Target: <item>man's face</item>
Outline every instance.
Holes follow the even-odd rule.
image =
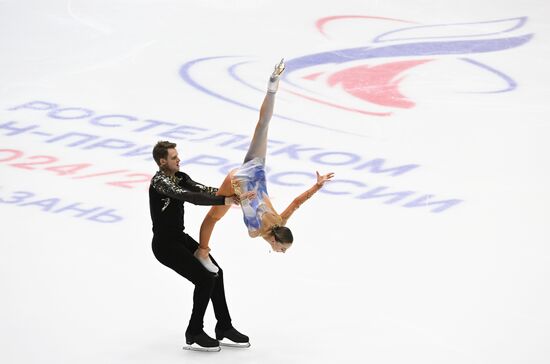
[[[167,173],[172,175],[179,171],[179,164],[180,160],[176,149],[174,148],[170,148],[172,149],[168,149],[168,154],[166,159],[162,158],[160,160],[160,167]]]

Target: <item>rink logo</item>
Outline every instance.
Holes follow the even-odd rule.
[[[441,60],[454,59],[480,69],[490,77],[484,80],[491,88],[479,91],[467,90],[467,92],[488,93],[496,93],[512,91],[517,87],[512,78],[492,67],[469,57],[477,54],[495,52],[517,47],[526,43],[532,38],[532,34],[512,36],[507,34],[522,28],[527,20],[525,17],[492,21],[472,23],[430,25],[408,25],[402,28],[401,23],[412,23],[402,20],[383,18],[346,16],[320,19],[317,23],[317,28],[323,35],[327,36],[325,29],[333,22],[340,22],[352,19],[376,20],[400,24],[400,26],[376,36],[368,46],[335,50],[295,58],[286,63],[290,70],[286,75],[287,79],[293,78],[293,73],[299,74],[309,69],[330,66],[325,72],[319,71],[301,77],[307,80],[322,78],[322,83],[330,88],[338,86],[347,94],[368,104],[385,107],[386,111],[378,113],[371,112],[367,109],[353,110],[362,113],[386,116],[390,114],[392,109],[414,107],[414,102],[406,98],[399,90],[399,86],[408,72],[426,63]],[[310,97],[322,87],[308,89],[305,82],[286,81],[306,92],[295,92],[296,95],[309,98],[322,103],[329,102],[319,97]]]
[[[370,37],[372,41],[354,48],[335,49],[288,59],[281,87],[281,92],[309,102],[300,104],[317,109],[324,108],[349,112],[361,115],[386,117],[400,109],[408,109],[415,106],[415,102],[403,94],[401,86],[410,74],[421,78],[430,75],[429,67],[436,64],[453,84],[463,80],[477,79],[462,85],[454,92],[483,94],[509,92],[517,88],[514,79],[498,69],[475,58],[479,54],[501,52],[524,45],[532,39],[533,35],[520,33],[527,21],[526,17],[478,22],[426,25],[420,25],[411,21],[369,16],[334,16],[320,19],[315,23],[320,34],[332,41],[331,32],[336,30],[338,34],[353,34],[365,29],[370,32],[364,37]],[[247,102],[244,95],[250,92],[265,92],[264,83],[250,77],[250,71],[253,61],[245,57],[227,56],[217,56],[194,59],[181,66],[180,75],[184,81],[199,91],[218,99],[256,112],[258,107]],[[333,126],[306,120],[290,114],[276,116],[295,122],[312,126],[336,130]],[[434,79],[407,85],[414,89],[421,88],[425,84],[440,83],[441,74],[431,73]],[[240,92],[227,92],[228,83],[240,88]],[[219,73],[219,77],[202,79],[201,74]],[[380,33],[372,34],[372,28],[378,29]],[[345,124],[337,131],[346,131]],[[366,24],[364,29],[357,25],[362,23]]]

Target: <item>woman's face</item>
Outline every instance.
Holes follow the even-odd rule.
[[[273,251],[283,253],[290,248],[292,244],[288,243],[281,243],[276,241],[274,237],[272,237],[269,241]]]

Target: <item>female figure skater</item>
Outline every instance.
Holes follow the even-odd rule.
[[[285,226],[288,220],[295,210],[323,186],[325,182],[333,177],[334,173],[323,175],[316,172],[317,181],[313,186],[293,200],[291,204],[279,215],[272,205],[266,189],[265,162],[267,144],[268,126],[273,113],[274,103],[280,76],[284,70],[284,59],[276,66],[269,80],[267,93],[261,107],[259,119],[251,142],[243,163],[240,168],[232,170],[226,177],[216,194],[228,196],[235,195],[240,196],[244,219],[250,237],[256,237],[260,236],[267,241],[275,252],[284,252],[289,249],[293,241],[291,230]],[[195,257],[210,271],[215,273],[219,270],[211,261],[209,257],[209,242],[214,226],[226,213],[231,206],[216,205],[212,207],[204,219],[200,229],[199,246],[195,253]]]

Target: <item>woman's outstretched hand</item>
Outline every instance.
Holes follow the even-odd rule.
[[[316,184],[320,187],[322,187],[326,181],[327,181],[334,177],[334,173],[332,172],[328,173],[324,175],[320,175],[318,171],[316,171],[317,180]]]

